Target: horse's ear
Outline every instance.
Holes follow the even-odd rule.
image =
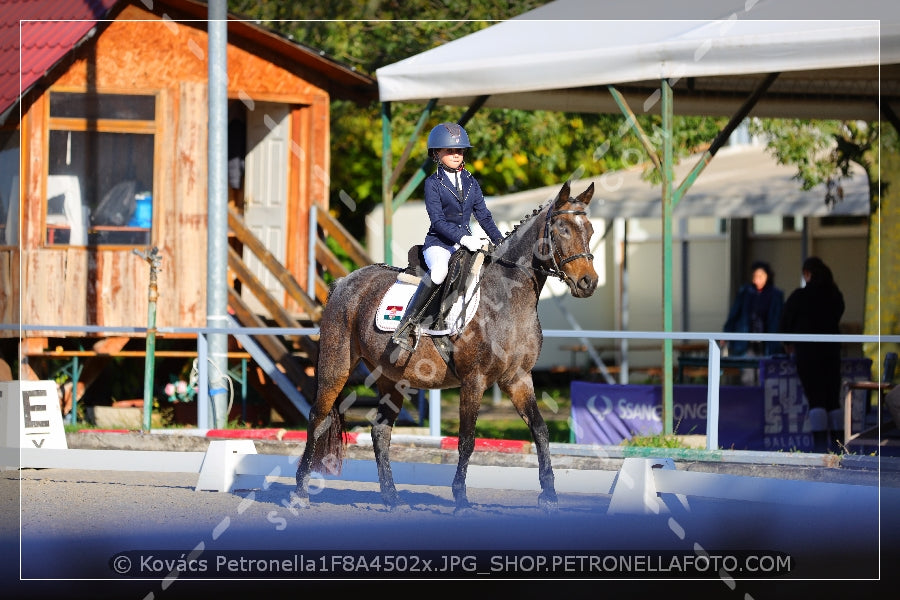
[[[555,203],[555,207],[558,208],[562,206],[568,202],[570,197],[570,186],[567,180],[563,185],[560,191],[557,196]]]
[[[577,198],[577,201],[585,204],[585,205],[589,204],[589,203],[592,198],[594,191],[594,183],[592,182],[587,189],[582,192]]]

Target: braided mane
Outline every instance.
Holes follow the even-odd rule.
[[[511,231],[507,232],[503,239],[498,246],[498,247],[504,243],[514,235],[519,228],[544,211],[548,203],[552,202],[556,199],[551,198],[546,202],[536,208],[529,214],[524,217],[515,225]]]

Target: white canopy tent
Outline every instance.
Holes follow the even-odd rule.
[[[733,0],[712,3],[707,0],[608,0],[601,2],[557,0],[532,11],[376,70],[381,102],[424,103],[435,97],[444,105],[470,106],[478,96],[490,96],[484,106],[581,112],[619,112],[604,86],[616,84],[632,105],[651,109],[663,77],[672,80],[678,114],[732,115],[765,74],[777,71],[781,75],[754,109],[757,116],[872,119],[879,93],[895,103],[900,97],[900,5],[879,0],[859,0],[847,6],[813,0],[761,0],[755,3]]]
[[[559,0],[375,71],[383,106],[385,259],[391,261],[392,214],[425,175],[421,168],[395,199],[392,185],[404,164],[392,166],[390,104],[396,102],[426,104],[424,117],[438,104],[470,107],[459,121],[464,124],[479,106],[576,112],[623,112],[662,174],[661,206],[664,233],[663,306],[665,331],[671,331],[671,222],[675,206],[746,116],[842,119],[872,121],[887,119],[900,131],[900,122],[894,109],[900,102],[900,5],[876,0],[859,0],[847,6],[835,6],[815,0],[726,0],[710,4],[709,0],[609,0],[602,2]],[[683,181],[673,181],[672,120],[674,114],[731,115],[731,120]],[[632,117],[645,112],[662,115],[663,148],[653,148]],[[672,343],[664,339],[664,395],[665,433],[671,433]],[[425,126],[422,118],[407,149]]]

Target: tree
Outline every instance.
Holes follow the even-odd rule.
[[[900,163],[895,159],[900,145],[896,128],[858,121],[823,121],[768,119],[752,121],[751,132],[765,135],[779,163],[798,166],[797,177],[803,189],[807,190],[821,183],[835,182],[849,175],[850,163],[858,164],[866,175],[870,191],[870,212],[868,224],[868,252],[864,325],[865,335],[900,333],[900,264],[896,239],[900,239],[899,186],[891,187],[890,182],[900,176]],[[864,344],[864,353],[877,365],[881,365],[881,355],[889,351],[897,352],[900,346],[879,347],[875,344]]]
[[[478,3],[425,0],[352,2],[345,0],[310,5],[273,1],[231,0],[228,6],[233,13],[262,21],[263,25],[373,76],[378,67],[388,65],[545,4],[547,0],[488,0]],[[647,158],[636,136],[619,134],[623,116],[481,108],[467,125],[473,147],[466,166],[477,176],[485,194],[491,196],[558,183],[571,177],[597,175],[607,171],[635,166]],[[380,105],[361,108],[351,102],[333,101],[331,107],[332,156],[330,209],[350,232],[361,239],[365,233],[365,217],[381,201],[382,145]],[[713,137],[725,120],[678,116],[679,154],[686,154]],[[423,107],[396,103],[392,107],[392,120],[396,132],[412,131]],[[427,156],[425,135],[418,142],[399,182],[407,181]],[[425,131],[442,121],[456,121],[464,112],[463,108],[438,107]],[[645,115],[637,119],[648,132],[659,126],[659,116]],[[394,156],[401,155],[407,139],[399,134],[392,139]]]

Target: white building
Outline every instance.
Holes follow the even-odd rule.
[[[830,265],[845,297],[846,309],[842,323],[847,332],[860,332],[863,320],[869,196],[867,179],[860,168],[840,184],[842,199],[827,207],[825,185],[805,192],[794,177],[795,167],[778,165],[761,144],[739,144],[721,149],[673,210],[673,331],[720,332],[738,286],[748,279],[747,267],[753,260],[765,260],[773,266],[776,284],[788,294],[800,284],[800,267],[805,256],[817,255]],[[596,190],[589,208],[595,231],[592,250],[600,283],[590,299],[573,299],[562,282],[550,278],[540,298],[539,313],[543,329],[663,331],[661,189],[641,179],[642,167],[571,182],[573,196],[593,182]],[[505,232],[557,193],[561,184],[485,200],[501,231]],[[396,266],[404,266],[408,248],[423,241],[428,221],[422,201],[410,200],[393,214],[393,255]],[[536,369],[547,369],[558,366],[591,366],[592,357],[583,352],[573,353],[565,348],[581,343],[576,339],[546,338]],[[627,361],[631,368],[662,365],[661,343],[630,340]],[[368,249],[373,260],[383,260],[383,209],[380,205],[368,217]],[[619,362],[618,340],[594,340],[594,345],[611,349],[599,355],[607,366]],[[676,183],[680,183],[697,161],[695,156],[676,165]]]

